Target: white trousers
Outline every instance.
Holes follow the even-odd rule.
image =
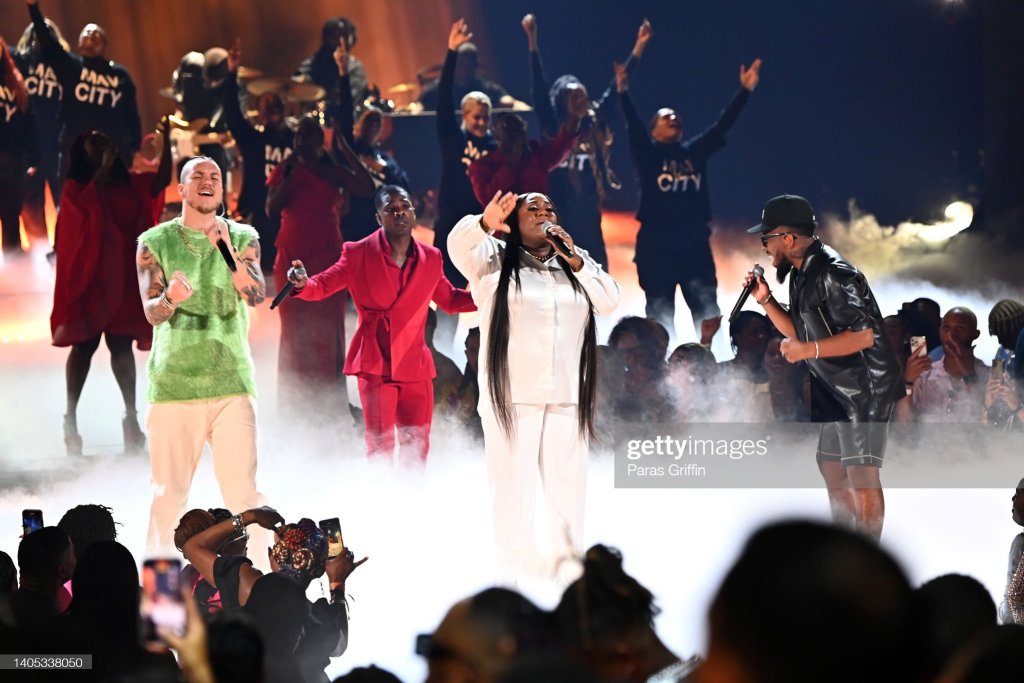
[[[154,490],[147,541],[147,552],[174,554],[173,533],[185,511],[194,474],[206,443],[210,444],[213,454],[215,474],[227,509],[234,513],[260,506],[262,498],[256,489],[255,479],[257,464],[255,400],[247,395],[206,400],[181,402],[155,403],[149,406],[147,428]],[[196,506],[204,509],[216,506],[214,501],[202,501]]]
[[[507,438],[501,429],[490,404],[485,400],[480,404],[499,568],[504,578],[513,580],[543,573],[549,576],[564,559],[570,562],[581,555],[586,487],[588,444],[579,434],[576,404],[513,404],[514,438]],[[538,473],[541,479],[546,523],[550,544],[547,555],[543,556],[538,549],[535,528],[535,512]]]

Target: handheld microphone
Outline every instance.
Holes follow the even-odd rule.
[[[217,239],[217,246],[224,260],[232,272],[237,272],[237,265],[227,245],[223,239]]]
[[[552,232],[552,228],[556,227],[553,223],[545,222],[543,229],[546,236],[555,243],[559,250],[567,254],[570,258],[576,255],[573,249],[570,249],[562,238]]]
[[[270,306],[271,311],[277,307],[285,300],[295,287],[294,283],[289,279],[274,298]],[[294,270],[298,275],[305,276],[306,274],[305,268],[296,268],[294,267],[289,269],[288,274],[290,276]]]
[[[288,281],[274,298],[270,306],[270,310],[275,309],[290,293],[294,289],[294,285],[292,282]]]
[[[754,287],[757,285],[757,281],[764,275],[764,269],[759,265],[755,265],[752,271],[755,277],[743,289],[738,299],[731,312],[728,323],[732,324],[738,315]]]

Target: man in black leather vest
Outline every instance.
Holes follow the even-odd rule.
[[[845,523],[876,539],[880,537],[884,515],[884,502],[879,473],[885,451],[887,428],[894,404],[904,394],[899,361],[884,329],[883,316],[863,274],[815,236],[816,220],[812,207],[803,197],[784,195],[771,199],[764,207],[761,223],[747,231],[759,235],[765,252],[771,257],[780,284],[790,275],[789,308],[777,303],[764,279],[759,277],[751,293],[785,337],[780,350],[789,363],[807,361],[812,375],[812,421],[823,423],[816,459],[828,490],[834,521]]]

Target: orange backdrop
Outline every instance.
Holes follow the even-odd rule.
[[[259,68],[268,76],[290,76],[301,60],[319,48],[321,23],[330,16],[345,15],[357,25],[358,42],[353,52],[365,65],[371,83],[376,83],[382,90],[402,82],[415,81],[415,73],[425,65],[441,63],[446,49],[448,30],[455,19],[466,17],[483,56],[487,55],[486,40],[474,0],[289,0],[39,0],[44,14],[57,23],[73,48],[82,27],[90,21],[104,26],[108,35],[108,57],[127,66],[137,85],[144,133],[155,126],[160,116],[173,110],[173,101],[159,97],[158,89],[171,84],[171,74],[186,51],[203,51],[214,46],[230,47],[236,35],[242,39],[244,65]],[[10,43],[15,44],[29,22],[27,9],[17,0],[6,0],[0,19],[0,34]]]

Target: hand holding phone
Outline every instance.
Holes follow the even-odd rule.
[[[140,603],[140,614],[141,640],[148,649],[161,649],[167,646],[159,634],[160,629],[166,629],[177,635],[183,635],[185,627],[187,614],[183,596],[180,591],[181,562],[173,558],[148,559],[143,563],[142,582],[142,593]]]
[[[910,357],[919,356],[925,356],[927,353],[926,336],[911,336],[909,342],[911,352]]]
[[[30,533],[37,531],[43,528],[43,515],[41,510],[37,509],[26,509],[22,511],[23,533],[26,537]]]
[[[327,537],[329,550],[328,557],[336,557],[342,553],[345,549],[339,518],[332,518],[323,520],[317,524]]]

